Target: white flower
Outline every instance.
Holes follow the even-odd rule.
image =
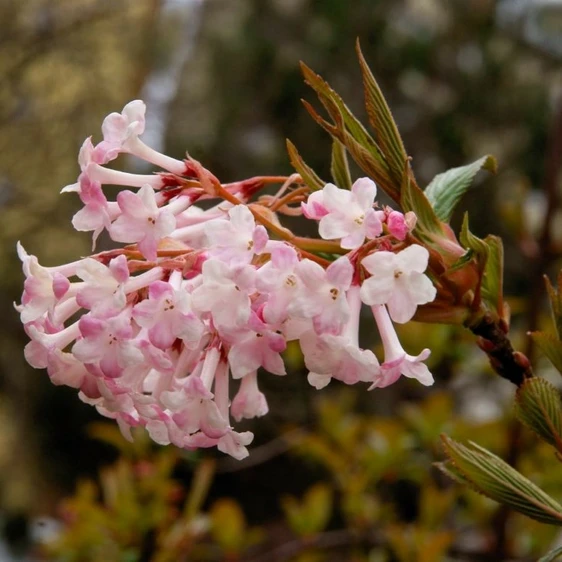
[[[361,300],[368,305],[377,305],[386,304],[393,321],[400,323],[404,323],[410,320],[414,315],[418,305],[433,301],[436,295],[436,290],[429,278],[423,274],[427,267],[429,254],[426,249],[418,245],[412,245],[397,254],[385,251],[378,251],[364,258],[361,263],[372,276],[364,281],[361,290]]]

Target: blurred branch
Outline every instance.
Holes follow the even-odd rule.
[[[229,473],[238,471],[262,464],[290,450],[300,439],[304,435],[304,431],[299,429],[295,429],[284,434],[272,440],[265,444],[251,450],[251,455],[240,461],[230,457],[225,457],[218,462],[217,469],[217,473]]]
[[[527,332],[535,331],[538,327],[541,307],[543,301],[544,289],[543,276],[558,255],[553,250],[552,231],[554,219],[560,203],[557,191],[562,161],[562,94],[558,100],[556,112],[549,137],[545,160],[545,175],[543,188],[547,201],[546,211],[542,230],[539,239],[537,247],[539,251],[534,257],[533,262],[529,267],[532,272],[531,289],[531,295],[528,301],[527,318]],[[492,553],[500,560],[508,558],[510,554],[508,540],[508,527],[511,509],[503,505],[498,508],[494,518],[495,540]],[[511,466],[515,467],[522,451],[522,427],[519,421],[515,419],[510,423],[508,448],[506,456],[506,460]],[[525,355],[532,360],[535,352],[534,339],[527,337]]]
[[[291,559],[303,551],[311,549],[328,549],[351,545],[366,544],[373,546],[381,544],[383,540],[381,533],[373,530],[366,533],[359,533],[351,529],[342,529],[338,530],[328,531],[309,537],[299,538],[285,543],[272,550],[265,553],[249,559],[248,562],[283,562]]]

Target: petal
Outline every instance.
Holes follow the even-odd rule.
[[[250,210],[244,205],[235,205],[229,212],[230,221],[236,231],[250,234],[255,229],[255,220]]]
[[[396,255],[397,266],[403,271],[406,272],[414,271],[422,273],[426,270],[429,258],[429,253],[427,249],[419,245],[415,244],[403,250]]]
[[[347,207],[348,207],[352,197],[350,191],[341,189],[330,183],[327,183],[323,189],[323,198],[324,206],[331,212],[340,212]]]
[[[330,382],[332,378],[330,374],[327,375],[310,372],[307,377],[308,382],[314,387],[319,390],[327,386]]]
[[[417,303],[412,299],[412,295],[407,289],[406,291],[403,283],[396,283],[394,291],[392,295],[387,302],[388,311],[393,321],[399,323],[407,323],[414,315],[417,308]]]
[[[417,304],[425,304],[434,300],[437,292],[435,287],[429,278],[425,274],[419,273],[414,271],[404,279],[403,283],[407,285],[407,289]]]
[[[374,209],[370,209],[365,215],[363,226],[364,226],[365,234],[368,239],[373,239],[379,236],[382,232],[383,228],[381,219],[380,215],[385,213],[381,211],[375,211]]]
[[[353,222],[346,216],[336,213],[330,213],[321,219],[319,225],[319,234],[323,239],[330,240],[341,238],[348,235],[353,229]]]
[[[395,280],[393,276],[377,277],[372,277],[364,281],[360,291],[361,301],[370,306],[377,305],[386,304],[393,294],[395,287]]]
[[[376,185],[370,178],[364,177],[355,181],[351,189],[351,191],[355,197],[360,207],[364,210],[370,209],[372,207],[377,191]]]
[[[342,238],[340,242],[340,246],[344,249],[348,249],[352,250],[360,247],[363,243],[365,239],[365,232],[363,228],[359,227],[352,232],[348,235]]]
[[[368,272],[379,277],[388,275],[394,277],[394,272],[397,267],[396,260],[396,256],[394,253],[386,251],[378,251],[369,255],[362,260],[361,264],[366,268]]]
[[[345,290],[349,289],[353,275],[353,267],[347,256],[342,256],[332,263],[326,270],[326,277],[329,282],[332,283],[340,289]]]

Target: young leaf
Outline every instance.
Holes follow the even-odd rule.
[[[544,556],[540,558],[537,562],[553,562],[562,555],[562,547],[559,547],[551,551]]]
[[[525,381],[518,389],[516,394],[515,413],[519,420],[562,453],[562,404],[559,391],[545,379],[539,378],[533,378]]]
[[[441,228],[441,224],[434,212],[427,198],[422,191],[417,185],[411,174],[408,163],[406,165],[403,174],[403,178],[400,191],[400,205],[405,212],[412,211],[416,213],[417,217],[416,234],[427,241],[430,234],[435,234],[439,236],[443,236],[443,232]]]
[[[545,332],[531,332],[529,335],[551,362],[558,371],[562,374],[562,342],[554,336]]]
[[[307,165],[301,157],[292,141],[286,140],[287,148],[290,159],[292,165],[302,178],[308,187],[314,190],[322,189],[326,183],[318,177],[314,170]]]
[[[437,216],[444,222],[449,222],[454,209],[459,200],[469,187],[477,172],[484,169],[494,173],[497,171],[497,161],[493,156],[487,155],[468,165],[451,169],[436,176],[425,189],[425,194],[431,203]]]
[[[534,484],[498,457],[485,449],[472,442],[467,446],[458,443],[446,436],[442,436],[446,454],[449,458],[451,464],[446,464],[446,472],[452,473],[454,479],[464,482],[469,482],[472,488],[498,502],[504,504],[521,513],[540,522],[562,526],[562,506]]]
[[[321,117],[308,102],[303,100],[304,105],[314,120],[334,138],[338,139],[348,150],[354,160],[394,201],[400,202],[399,182],[391,175],[389,164],[382,150],[365,128],[355,117],[337,93],[318,75],[302,62],[301,67],[306,81],[316,92],[322,104],[334,123],[330,123]]]
[[[485,239],[481,239],[471,233],[469,229],[468,220],[468,214],[465,214],[459,239],[462,245],[468,250],[472,250],[476,256],[478,263],[481,276],[481,295],[489,306],[497,312],[497,313],[502,318],[504,313],[503,298],[503,245],[501,240],[498,236],[489,235]]]
[[[335,138],[332,145],[332,154],[331,171],[332,177],[337,186],[341,188],[350,190],[352,185],[352,181],[348,163],[346,150],[343,144]]]
[[[362,73],[364,86],[366,107],[371,125],[375,131],[378,143],[389,164],[389,171],[396,181],[400,181],[407,156],[401,137],[388,105],[375,79],[361,52],[359,41],[357,41],[356,48]]]

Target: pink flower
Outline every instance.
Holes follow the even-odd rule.
[[[403,241],[407,235],[415,226],[417,219],[414,213],[410,211],[406,215],[394,210],[387,209],[388,213],[386,217],[386,222],[389,233],[397,239]]]
[[[301,206],[304,216],[309,219],[320,220],[330,212],[324,203],[324,197],[325,195],[323,190],[318,190],[309,195],[306,202],[302,202]]]
[[[149,298],[142,301],[133,308],[133,317],[140,326],[148,329],[148,336],[151,343],[158,348],[164,350],[171,347],[176,339],[180,338],[191,348],[195,347],[199,342],[203,334],[203,326],[201,322],[191,311],[188,292],[180,290],[175,290],[171,284],[163,281],[156,281],[149,286]]]
[[[344,256],[334,261],[325,271],[319,264],[305,258],[296,265],[295,270],[302,283],[303,288],[300,293],[289,305],[289,314],[313,319],[314,328],[317,333],[339,333],[349,318],[349,309],[345,293],[350,288],[353,272],[353,268],[348,258]]]
[[[312,331],[301,337],[300,342],[306,366],[309,371],[308,380],[311,385],[318,389],[324,388],[333,377],[349,385],[359,382],[372,382],[380,374],[379,362],[372,351],[361,349],[347,337],[328,334],[317,335]]]
[[[48,312],[52,312],[57,302],[66,294],[70,287],[70,283],[67,277],[57,272],[52,273],[47,269],[41,266],[35,256],[27,254],[22,245],[18,242],[17,248],[18,254],[23,263],[23,267],[26,278],[24,285],[24,291],[22,297],[22,304],[15,307],[20,313],[21,320],[24,324],[38,319],[42,317]]]
[[[182,161],[169,157],[154,150],[143,143],[138,137],[144,132],[146,107],[143,101],[135,100],[125,105],[121,114],[113,113],[107,116],[102,125],[104,140],[95,147],[95,154],[97,158],[109,160],[116,158],[119,153],[124,152],[132,154],[155,165],[179,175],[185,173],[185,165]]]
[[[243,205],[238,205],[228,211],[229,220],[217,219],[205,222],[205,231],[209,242],[210,254],[227,263],[249,263],[255,254],[262,253],[268,241],[268,234],[264,227],[260,225],[256,226],[254,218],[249,209]]]
[[[194,374],[181,381],[177,381],[178,390],[163,392],[161,398],[163,405],[173,414],[172,418],[179,428],[187,435],[202,431],[208,438],[218,439],[228,431],[228,423],[222,415],[213,399],[213,394],[206,388],[201,379]]]
[[[158,243],[175,229],[175,217],[166,209],[158,209],[153,188],[146,184],[136,193],[129,191],[121,191],[116,198],[122,213],[111,226],[110,232],[112,239],[119,242],[132,243],[137,242],[139,249],[148,260],[156,260]]]
[[[265,396],[259,390],[257,382],[257,372],[252,372],[242,378],[239,390],[232,402],[231,409],[231,413],[236,421],[243,419],[249,419],[263,416],[268,413],[269,409]]]
[[[386,304],[393,320],[399,323],[404,323],[410,320],[414,315],[418,305],[434,301],[436,290],[429,278],[422,273],[427,269],[429,254],[426,249],[418,245],[412,245],[397,254],[385,251],[378,251],[364,258],[361,263],[371,275],[363,284],[361,288],[361,298],[365,304],[370,305]]]
[[[93,238],[93,249],[100,233],[105,229],[109,230],[111,222],[119,213],[118,205],[114,202],[109,203],[104,194],[99,183],[91,180],[82,173],[79,180],[80,189],[79,192],[80,199],[84,203],[84,207],[77,212],[72,219],[72,223],[75,229],[79,231],[94,231]]]
[[[347,291],[347,298],[350,312],[349,319],[344,328],[342,335],[323,334],[319,336],[312,331],[304,334],[300,337],[300,343],[306,365],[310,372],[308,378],[309,383],[318,389],[325,387],[330,382],[331,378],[335,378],[347,384],[354,384],[360,381],[365,382],[372,382],[380,373],[379,362],[372,351],[359,349],[359,326],[361,306],[361,301],[359,297],[359,287],[354,285]]]
[[[79,322],[80,331],[83,337],[74,344],[72,351],[75,357],[84,363],[93,367],[98,367],[102,374],[109,377],[117,377],[121,375],[125,368],[139,364],[143,361],[143,356],[133,340],[133,333],[130,318],[130,311],[126,310],[119,315],[105,320],[97,319],[88,314],[82,317]]]
[[[86,258],[78,269],[77,274],[85,283],[77,292],[77,301],[80,306],[92,311],[93,316],[104,317],[116,315],[125,307],[126,297],[124,285],[129,280],[129,272],[126,258],[122,255],[111,260],[108,267],[93,258]]]
[[[294,270],[299,262],[296,251],[290,246],[286,244],[280,244],[271,249],[271,260],[257,270],[256,287],[262,294],[267,293],[268,297],[263,308],[263,316],[266,321],[272,324],[280,324],[288,318],[288,306],[299,294],[300,287],[302,283]]]
[[[229,266],[221,261],[214,259],[209,259],[203,263],[202,272],[202,284],[192,292],[192,305],[196,311],[210,314],[215,325],[220,329],[235,330],[245,326],[250,316],[250,294],[254,293],[255,269],[248,265]]]
[[[362,245],[366,237],[372,240],[382,233],[382,218],[385,212],[373,210],[374,199],[376,195],[376,186],[373,181],[368,178],[360,178],[353,185],[350,191],[339,188],[332,184],[326,184],[322,191],[322,197],[313,193],[313,201],[302,208],[306,216],[313,218],[320,218],[319,229],[320,236],[325,239],[341,239],[340,246],[345,249],[355,249]]]
[[[249,330],[235,334],[234,341],[228,354],[228,358],[233,378],[238,379],[256,371],[260,367],[264,367],[268,372],[278,375],[286,375],[284,363],[280,353],[286,349],[286,343],[284,337],[280,334],[274,331],[259,319],[256,315],[252,314],[248,324]]]
[[[385,356],[384,362],[381,366],[380,376],[375,379],[370,389],[378,387],[382,388],[394,383],[402,375],[411,378],[415,378],[422,384],[427,386],[433,384],[434,380],[432,375],[427,367],[423,362],[430,354],[430,349],[425,349],[417,356],[412,356],[407,354],[402,347],[388,313],[384,305],[374,305],[372,309],[383,344]]]

